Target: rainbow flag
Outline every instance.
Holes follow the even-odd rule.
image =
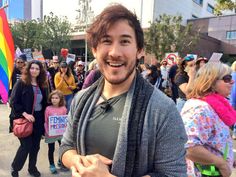
[[[0,8],[0,95],[2,99],[3,103],[7,103],[8,99],[8,94],[10,82],[13,70],[14,64],[14,45],[11,33],[6,16],[4,9],[5,8]]]

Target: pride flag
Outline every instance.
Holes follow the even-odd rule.
[[[6,16],[4,9],[5,8],[0,8],[0,95],[2,99],[3,103],[6,103],[8,99],[8,94],[10,82],[13,70],[14,64],[14,45],[11,33]]]

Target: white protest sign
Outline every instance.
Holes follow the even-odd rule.
[[[167,53],[166,52],[165,57],[167,61],[167,64],[170,66],[176,63],[176,61],[178,57],[178,52],[174,52],[176,53]]]
[[[70,54],[70,52],[67,56],[66,62],[69,63],[71,61],[75,61],[76,55],[74,54]]]
[[[49,124],[48,122],[49,128],[49,136],[59,136],[64,134],[62,133],[64,133],[67,126],[68,118],[67,120],[67,115],[57,115],[53,116],[49,116]]]
[[[223,53],[213,53],[210,59],[209,58],[209,62],[220,62],[220,60],[223,55]]]

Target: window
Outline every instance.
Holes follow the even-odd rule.
[[[207,9],[207,11],[213,14],[214,12],[214,7],[212,5],[208,4]]]
[[[194,2],[200,5],[203,5],[203,0],[193,0]]]
[[[231,40],[232,39],[236,39],[236,30],[232,31],[227,31],[226,34],[226,39]]]
[[[196,15],[192,14],[192,18],[194,19],[198,18]]]

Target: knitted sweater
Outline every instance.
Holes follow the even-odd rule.
[[[138,172],[137,171],[138,176],[148,175],[153,176],[163,176],[161,174],[171,177],[186,177],[186,171],[185,152],[184,145],[187,140],[186,134],[182,120],[173,102],[157,89],[155,89],[150,99],[148,104],[143,126],[141,143],[140,152],[139,151],[140,156]],[[128,118],[133,94],[135,86],[135,81],[133,83],[127,94],[127,95],[118,136],[118,138],[112,165],[111,173],[119,177],[124,177],[127,175],[124,173],[126,160],[127,146]],[[72,103],[68,118],[68,122],[66,131],[63,136],[62,143],[60,150],[60,159],[65,152],[71,149],[76,149],[79,154],[86,155],[85,149],[85,144],[84,140],[79,140],[82,144],[82,148],[78,147],[78,142],[73,142],[73,123],[74,119],[79,119],[73,115],[78,107],[78,102],[87,89],[86,89],[79,92],[75,97]],[[89,107],[88,111],[93,111]]]

